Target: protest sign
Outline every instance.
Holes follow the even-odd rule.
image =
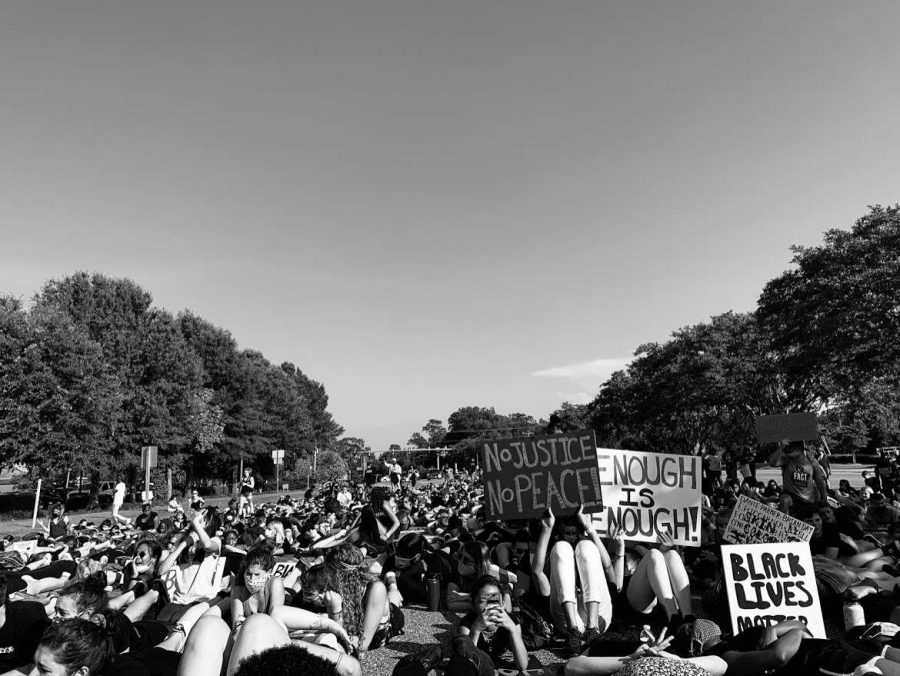
[[[796,414],[770,415],[758,416],[755,422],[755,426],[758,439],[761,443],[769,443],[778,442],[783,440],[796,441],[819,440],[819,435],[816,415],[812,413],[794,413]]]
[[[587,430],[573,433],[483,441],[481,454],[486,503],[489,519],[520,519],[540,516],[549,507],[558,515],[572,514],[582,504],[586,514],[603,509],[598,469],[596,445],[593,431]]]
[[[771,626],[787,620],[799,620],[805,623],[815,638],[826,638],[825,630],[812,559],[808,543],[769,543],[745,545],[723,545],[721,549],[733,630],[735,634],[754,626]]]
[[[9,543],[5,549],[8,551],[17,551],[23,554],[30,555],[38,546],[38,540],[29,540]]]
[[[670,531],[676,544],[700,547],[700,515],[702,471],[700,458],[695,456],[607,449],[598,449],[597,454],[605,508],[593,516],[594,526],[601,535],[607,535],[610,526],[617,527],[627,539],[646,542],[657,542],[659,533],[666,528]]]
[[[814,532],[813,526],[786,514],[773,507],[742,495],[733,509],[723,539],[733,544],[749,544],[795,542],[809,542]]]

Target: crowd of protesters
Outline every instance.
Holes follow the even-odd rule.
[[[199,676],[227,674],[361,674],[366,652],[382,649],[404,631],[404,607],[456,612],[458,621],[450,647],[426,646],[396,663],[394,676],[423,676],[436,667],[449,676],[490,675],[497,668],[532,669],[537,649],[553,650],[566,660],[561,669],[568,674],[900,674],[900,652],[892,643],[900,621],[896,595],[900,577],[896,539],[900,533],[900,473],[894,460],[884,457],[856,490],[845,481],[830,488],[828,467],[821,455],[796,443],[781,447],[767,459],[782,470],[782,482],[758,483],[752,463],[711,454],[705,456],[701,547],[679,548],[665,531],[655,544],[631,542],[614,530],[601,539],[584,512],[503,523],[485,519],[477,467],[427,482],[392,460],[384,465],[385,483],[361,485],[338,482],[256,505],[252,472],[243,475],[239,494],[223,509],[207,506],[196,490],[158,510],[146,503],[134,520],[119,515],[97,524],[70,519],[61,505],[53,506],[40,534],[2,540],[0,583],[0,674]],[[802,623],[786,622],[729,636],[719,628],[731,625],[718,548],[731,511],[740,496],[770,504],[813,526],[811,545],[825,620],[840,627],[845,603],[859,604],[868,622],[856,621],[843,638],[812,638]]]

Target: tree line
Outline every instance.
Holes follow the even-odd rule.
[[[321,465],[330,472],[343,472],[356,449],[338,441],[344,430],[329,413],[326,389],[291,363],[272,364],[259,351],[240,348],[229,332],[188,311],[175,315],[152,305],[152,295],[130,280],[80,272],[62,279],[47,281],[27,308],[17,297],[0,297],[0,465],[20,463],[30,467],[29,480],[63,481],[66,474],[83,473],[94,481],[114,476],[135,479],[142,445],[159,447],[159,473],[171,468],[182,485],[201,478],[231,481],[240,461],[272,473],[271,449],[286,449],[285,467],[300,472],[310,465],[316,449],[321,449]]]
[[[540,421],[521,413],[502,415],[492,408],[464,407],[449,415],[446,428],[440,419],[432,419],[407,442],[418,448],[451,446],[450,460],[471,461],[482,439],[592,428],[601,446],[693,454],[721,450],[756,451],[754,421],[759,414],[816,412],[824,442],[833,452],[874,451],[877,447],[900,445],[900,206],[874,206],[848,230],[829,229],[818,246],[793,246],[792,268],[765,284],[753,312],[726,312],[701,323],[676,330],[666,342],[639,345],[627,367],[612,374],[588,404],[565,403]]]

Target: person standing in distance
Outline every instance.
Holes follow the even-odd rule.
[[[780,500],[780,510],[785,513],[791,515],[805,506],[814,506],[825,504],[827,500],[827,490],[825,474],[818,462],[808,454],[802,441],[794,441],[786,444],[782,442],[770,456],[768,464],[772,467],[781,467],[783,491]]]
[[[113,522],[116,524],[128,527],[131,523],[130,519],[118,513],[125,503],[126,484],[120,480],[115,485],[112,507]]]
[[[240,502],[239,513],[245,517],[249,517],[254,513],[253,494],[255,487],[255,480],[252,474],[252,469],[249,467],[245,467],[243,477],[241,478],[240,497]]]
[[[386,462],[384,464],[388,470],[392,489],[392,492],[396,493],[400,490],[400,486],[402,474],[402,468],[398,463],[396,458],[392,458],[390,463]]]

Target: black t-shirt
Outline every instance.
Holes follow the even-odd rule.
[[[178,669],[182,653],[167,650],[157,647],[147,649],[137,652],[132,655],[133,658],[145,667],[150,676],[177,676]]]
[[[508,630],[502,627],[498,627],[495,631],[489,634],[483,631],[480,633],[477,647],[487,653],[496,663],[496,659],[505,652],[512,649],[512,639]],[[460,627],[465,627],[471,631],[471,627],[478,617],[479,613],[473,610],[466,614],[460,621]],[[517,619],[512,615],[513,621],[518,624]]]
[[[112,664],[108,669],[103,672],[103,676],[150,676],[148,670],[138,661],[128,654],[120,654],[115,656]]]
[[[21,666],[31,663],[43,632],[50,623],[42,604],[29,601],[16,601],[6,603],[6,619],[4,624],[0,629],[0,672],[4,673]]]
[[[151,511],[145,514],[143,513],[137,516],[135,520],[135,524],[136,528],[146,531],[155,530],[158,518],[158,513]]]
[[[828,548],[835,547],[840,550],[842,544],[839,530],[836,524],[823,524],[822,535],[818,538],[813,537],[810,541],[810,548],[811,554],[815,555],[819,554],[823,556]]]

